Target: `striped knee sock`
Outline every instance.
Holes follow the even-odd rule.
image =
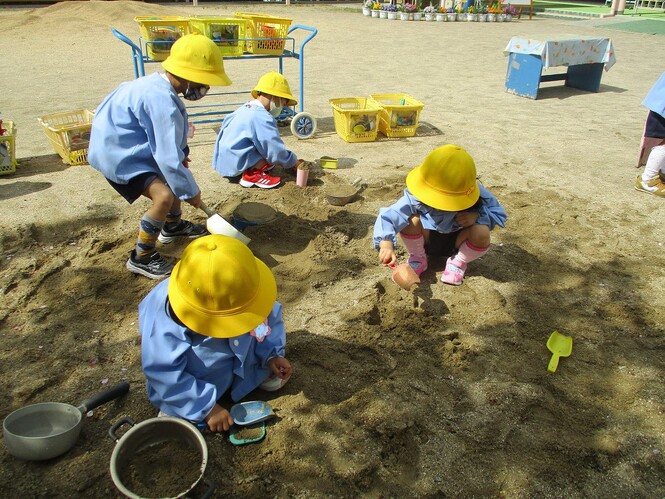
[[[175,228],[179,225],[181,221],[182,211],[180,208],[179,210],[167,213],[165,225],[167,229],[171,229],[171,230]]]
[[[138,258],[144,257],[154,252],[157,239],[164,225],[164,222],[157,221],[153,219],[146,214],[143,217],[140,222],[138,238],[136,248],[136,254]]]

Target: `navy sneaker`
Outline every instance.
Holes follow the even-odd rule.
[[[185,220],[181,220],[177,226],[169,230],[166,223],[158,237],[159,242],[163,244],[169,244],[179,237],[183,237],[193,239],[209,234],[205,226],[201,224],[195,224]]]
[[[175,266],[166,260],[156,251],[144,257],[138,258],[134,249],[132,251],[125,267],[131,272],[142,275],[151,279],[162,279],[170,275],[174,267]]]

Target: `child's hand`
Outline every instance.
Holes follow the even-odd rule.
[[[185,168],[189,168],[189,164],[191,161],[189,157],[186,157],[183,161],[183,163],[182,163]]]
[[[479,217],[479,213],[474,211],[465,211],[461,212],[458,212],[455,217],[455,221],[461,226],[465,228],[474,225]]]
[[[286,358],[282,357],[275,357],[270,359],[267,366],[271,369],[272,373],[279,377],[281,379],[288,380],[292,373],[292,367],[290,363]]]
[[[229,412],[216,403],[211,411],[205,419],[211,432],[215,432],[228,431],[233,424],[233,420]]]
[[[381,241],[379,248],[379,259],[381,263],[388,266],[395,265],[397,261],[397,257],[393,246],[392,241]]]

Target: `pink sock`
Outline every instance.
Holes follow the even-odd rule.
[[[490,245],[483,248],[475,246],[468,242],[466,239],[461,245],[456,256],[453,258],[458,262],[464,264],[462,267],[466,268],[466,264],[467,264],[481,257],[490,249]]]
[[[409,254],[408,262],[413,268],[417,275],[419,275],[427,269],[428,265],[427,255],[426,254],[424,244],[424,238],[422,234],[412,235],[407,235],[400,233],[404,245]]]

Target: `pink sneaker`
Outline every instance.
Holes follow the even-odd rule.
[[[410,256],[407,262],[413,269],[419,277],[428,267],[428,262],[426,256],[422,258],[418,257],[417,259],[414,257]]]
[[[444,283],[456,286],[463,284],[464,275],[467,268],[467,264],[460,262],[456,260],[452,257],[449,257],[446,263],[446,267],[441,277],[441,281]]]

